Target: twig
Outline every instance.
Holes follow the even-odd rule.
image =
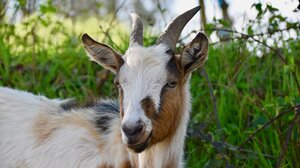
[[[102,42],[104,42],[105,38],[109,36],[109,34],[108,36],[110,29],[111,31],[111,27],[113,22],[116,18],[117,14],[121,8],[126,4],[124,3],[128,0],[123,0],[123,1],[119,6],[114,13],[113,17],[111,19],[108,24],[108,28],[105,30],[107,31],[103,31],[103,29],[101,25],[99,26],[100,28],[104,34],[105,35],[103,39],[102,38]]]
[[[165,27],[167,23],[164,15],[164,10],[163,10],[159,1],[160,0],[157,0],[157,6],[159,11],[161,15],[163,20],[164,25]]]
[[[218,113],[217,103],[216,103],[217,101],[215,96],[213,92],[213,87],[208,75],[205,69],[203,67],[201,70],[201,75],[204,76],[207,82],[208,87],[209,89],[209,93],[212,101],[213,109],[213,110],[215,117],[217,125],[217,128],[220,129],[221,129],[221,125],[219,120]]]
[[[194,134],[193,136],[200,139],[205,142],[211,144],[214,148],[218,148],[221,147],[234,152],[242,152],[249,153],[257,155],[259,155],[259,153],[248,149],[240,148],[237,146],[230,144],[227,143],[222,141],[216,141],[211,138],[212,139],[202,138],[205,137],[199,130],[196,130],[196,135]],[[277,158],[274,156],[269,154],[261,153],[260,154],[267,158],[273,159]]]
[[[4,18],[8,9],[8,1],[10,0],[5,0],[7,1],[2,1],[2,7],[3,7],[1,12],[0,10],[0,17],[1,21],[0,22],[2,22],[3,21],[4,23]]]
[[[298,115],[300,112],[300,107],[297,108],[296,106],[295,111],[295,115],[293,119],[289,125],[286,138],[285,142],[282,148],[281,149],[279,157],[278,156],[276,167],[279,168],[281,165],[281,163],[284,157],[285,153],[285,152],[287,148],[288,143],[291,137],[291,134],[296,123],[296,118],[297,120]]]
[[[228,37],[230,38],[223,39],[216,42],[210,43],[210,45],[213,45],[211,46],[218,44],[222,42],[234,40],[237,38],[234,37]]]
[[[103,40],[101,41],[103,42],[105,38],[108,38],[110,42],[115,46],[113,47],[117,47],[115,48],[120,51],[121,49],[112,39],[109,35],[108,33],[110,33],[106,30],[104,30],[104,28],[100,25],[99,27],[101,31],[105,36]]]
[[[183,37],[178,40],[178,44],[179,43],[182,45],[184,45],[182,41],[186,39],[192,34],[199,32],[198,30],[194,30],[192,31]]]
[[[267,34],[268,35],[272,35],[278,32],[282,32],[287,31],[291,29],[300,29],[300,25],[298,26],[292,27],[292,26],[287,28],[281,29],[277,29],[279,30],[268,32],[270,31],[267,32],[255,34],[252,35],[254,36],[262,36]]]
[[[249,141],[259,132],[265,128],[267,126],[276,120],[285,115],[291,112],[292,111],[297,109],[300,108],[300,104],[298,105],[297,105],[281,113],[280,113],[276,116],[270,120],[261,127],[259,128],[247,138],[244,142],[239,145],[239,149],[240,149]]]
[[[277,132],[280,145],[283,145],[284,143],[284,142],[281,131],[276,125],[273,121],[271,124],[274,130],[278,131]],[[272,116],[271,117],[269,113],[268,115],[268,112],[264,109],[262,109],[262,112],[267,116],[269,120],[273,117]],[[263,106],[261,103],[261,107],[263,107]]]
[[[242,148],[240,148],[236,146],[231,145],[226,143],[223,143],[229,148],[226,148],[232,151],[238,151],[242,152],[251,153],[257,155],[258,155],[258,152],[257,152],[250,150]],[[263,156],[268,158],[275,159],[276,157],[272,155],[269,154],[261,153]]]
[[[12,24],[15,20],[18,12],[20,8],[20,5],[19,4],[15,6],[14,9],[15,9],[11,18],[10,19],[10,24]]]
[[[261,33],[259,34],[249,35],[235,30],[229,29],[220,28],[202,29],[200,30],[220,31],[224,31],[233,33],[238,34],[242,37],[235,37],[232,39],[238,39],[238,38],[247,40],[250,39],[251,39],[256,42],[263,45],[264,46],[268,48],[276,54],[280,59],[283,63],[283,64],[288,65],[288,64],[287,60],[286,60],[284,55],[276,48],[272,47],[266,43],[259,40],[254,37],[257,36],[261,36],[265,34],[271,34],[271,35],[277,32],[281,32],[286,31],[292,29],[299,29],[300,27],[299,25],[296,26],[283,29],[280,29],[276,31],[272,32]],[[299,95],[300,95],[300,82],[299,82],[296,74],[295,71],[291,71],[292,75],[297,87]],[[229,40],[231,39],[233,38],[229,38]]]
[[[285,64],[287,64],[287,62],[281,53],[277,52],[279,51],[274,48],[259,40],[255,38],[254,39],[254,35],[249,35],[235,30],[229,29],[215,28],[211,28],[213,29],[205,29],[203,30],[219,31],[224,31],[237,34],[241,35],[241,37],[239,38],[247,40],[248,39],[252,39],[254,41],[264,45],[265,46],[276,53],[284,63]]]
[[[100,94],[101,96],[101,92],[100,91],[103,89],[101,89],[109,77],[110,71],[106,69],[103,69],[103,73],[100,77],[100,80],[97,81],[97,85],[96,86],[97,90],[99,90],[99,96]]]

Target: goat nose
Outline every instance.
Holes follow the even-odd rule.
[[[123,132],[127,135],[126,136],[130,137],[139,135],[140,134],[143,132],[145,126],[144,125],[142,122],[138,122],[134,125],[131,125],[123,124],[122,127]]]

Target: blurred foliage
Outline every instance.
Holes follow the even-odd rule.
[[[281,15],[278,10],[269,4],[254,3],[251,10],[257,10],[257,19],[248,21],[242,32],[231,29],[219,29],[220,25],[227,28],[230,24],[223,20],[215,19],[213,23],[207,24],[205,28],[208,35],[215,33],[225,33],[225,37],[220,42],[209,45],[209,58],[203,70],[194,72],[191,83],[193,110],[186,143],[186,153],[187,167],[299,167],[300,145],[299,133],[300,129],[299,111],[292,108],[300,104],[299,72],[300,62],[300,25]],[[0,85],[25,90],[52,98],[67,98],[74,97],[82,101],[99,97],[117,97],[117,92],[113,85],[113,75],[104,70],[99,66],[89,61],[80,42],[80,35],[86,31],[90,33],[100,41],[109,45],[122,53],[126,51],[128,44],[128,38],[129,28],[121,23],[111,14],[107,17],[93,17],[89,18],[62,14],[63,10],[52,1],[47,1],[35,4],[36,10],[31,11],[27,0],[18,0],[15,6],[18,10],[24,8],[27,12],[19,23],[13,23],[14,14],[10,19],[5,14],[3,6],[5,1],[1,1],[0,12],[1,21],[0,30]],[[145,31],[145,45],[150,45],[155,43],[157,36]],[[100,11],[107,6],[101,1],[95,1]],[[258,132],[252,138],[247,140],[256,130]],[[281,113],[280,117],[270,120]]]

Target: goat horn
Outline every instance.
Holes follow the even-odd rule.
[[[160,43],[166,44],[169,48],[170,49],[175,50],[176,44],[182,31],[185,26],[191,19],[200,9],[200,6],[198,6],[180,15],[173,20],[165,29],[159,36],[156,42],[156,44],[162,44]]]
[[[136,14],[131,12],[130,15],[131,15],[132,23],[132,30],[130,38],[130,46],[134,45],[132,44],[134,43],[138,43],[139,45],[143,46],[143,24],[141,19],[140,19],[139,15]]]

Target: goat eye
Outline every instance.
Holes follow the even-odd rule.
[[[173,81],[169,81],[167,84],[168,87],[173,88],[176,86],[177,82]]]

